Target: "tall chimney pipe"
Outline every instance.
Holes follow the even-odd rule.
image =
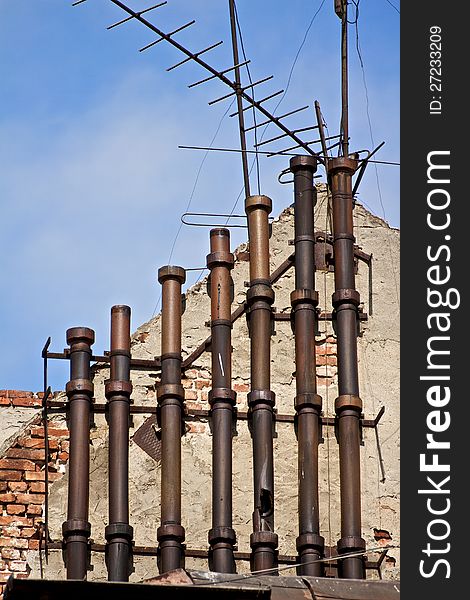
[[[211,407],[213,443],[212,464],[212,527],[208,535],[211,548],[211,569],[217,572],[235,573],[234,548],[236,541],[236,535],[232,525],[232,422],[234,414],[233,409],[236,403],[236,394],[231,388],[231,328],[231,282],[230,271],[234,265],[234,257],[230,250],[230,235],[228,229],[218,228],[210,231],[210,253],[207,257],[207,265],[210,270],[211,310],[211,340],[212,388],[208,395]]]
[[[298,501],[299,535],[296,542],[300,565],[298,575],[321,576],[323,572],[322,563],[316,562],[324,556],[324,539],[320,535],[319,518],[318,463],[318,448],[320,436],[322,399],[317,393],[316,380],[315,336],[316,324],[316,308],[318,304],[318,294],[315,290],[315,264],[314,211],[317,195],[313,179],[317,166],[315,156],[299,156],[291,159],[290,168],[294,175],[295,277],[295,289],[291,294],[291,301],[294,318],[296,375],[296,386],[295,409],[297,413],[298,459]]]
[[[332,194],[335,274],[335,291],[332,297],[336,322],[338,361],[338,379],[339,395],[335,402],[335,409],[337,418],[340,465],[341,509],[341,537],[337,544],[338,554],[365,551],[365,542],[361,535],[360,433],[360,422],[362,410],[362,402],[359,394],[357,350],[358,307],[361,299],[355,288],[354,259],[353,212],[352,191],[352,176],[357,168],[357,160],[347,157],[329,159],[328,171]],[[343,559],[339,561],[341,575],[345,578],[365,579],[365,569],[364,556],[356,556]]]
[[[127,306],[112,306],[111,314],[110,379],[105,382],[105,394],[108,401],[109,447],[108,475],[109,479],[109,524],[105,527],[106,547],[106,561],[109,581],[128,581],[132,565],[132,545],[133,529],[129,524],[129,430],[131,385],[130,378],[130,319],[131,309]]]
[[[274,477],[273,454],[273,411],[275,403],[275,395],[270,389],[270,347],[272,324],[272,306],[274,295],[269,277],[269,214],[273,208],[271,199],[261,194],[246,198],[245,209],[248,221],[250,256],[250,286],[246,296],[249,310],[251,369],[251,390],[248,396],[248,401],[252,433],[253,449],[254,495],[253,532],[250,537],[251,555],[251,568],[255,571],[275,568],[277,564],[277,553],[278,537],[274,531]]]
[[[162,286],[161,363],[161,382],[157,389],[158,403],[158,419],[161,430],[161,524],[157,531],[157,537],[159,544],[159,567],[161,573],[182,567],[184,562],[184,547],[185,531],[181,524],[181,439],[182,433],[184,392],[181,382],[181,327],[182,305],[181,287],[185,280],[185,269],[175,266],[162,266],[158,272],[158,279]]]
[[[76,327],[67,330],[66,338],[69,345],[70,365],[70,380],[66,386],[66,393],[69,400],[69,417],[70,443],[67,520],[62,524],[63,538],[67,575],[67,579],[86,580],[88,562],[88,543],[91,532],[91,526],[88,521],[89,511],[89,464],[90,418],[91,406],[94,388],[90,378],[90,362],[92,354],[91,347],[95,339],[94,331],[85,327]]]

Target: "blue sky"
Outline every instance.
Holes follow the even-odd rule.
[[[131,305],[133,330],[150,318],[158,307],[160,289],[155,277],[159,266],[167,263],[174,243],[171,262],[189,268],[203,266],[208,252],[208,229],[183,227],[175,241],[181,215],[189,205],[194,212],[230,212],[243,186],[240,155],[177,149],[179,145],[208,146],[221,122],[214,146],[238,148],[237,120],[224,116],[230,100],[208,107],[208,101],[229,92],[217,81],[190,90],[187,86],[207,74],[191,63],[168,74],[165,69],[183,57],[163,42],[141,54],[137,50],[154,39],[153,34],[136,21],[107,32],[106,26],[126,16],[108,0],[90,0],[72,9],[71,2],[55,0],[17,0],[0,4],[0,73],[3,91],[0,109],[0,192],[3,229],[0,265],[3,281],[0,312],[0,388],[42,390],[41,347],[51,335],[53,352],[64,349],[66,328],[85,325],[96,329],[95,353],[102,353],[109,345],[109,309],[114,303]],[[312,17],[322,5],[298,57],[286,95],[275,114],[281,114],[307,104],[312,108],[285,121],[294,128],[315,124],[313,101],[319,100],[331,135],[338,133],[340,88],[339,65],[340,22],[333,10],[333,0],[238,0],[237,7],[246,51],[254,81],[272,73],[274,80],[257,89],[258,98],[285,87],[295,58]],[[370,121],[374,143],[387,142],[376,158],[399,162],[399,23],[399,0],[360,0],[358,30],[364,72],[359,65],[354,25],[350,27],[350,122],[351,150],[372,149]],[[195,18],[197,23],[176,37],[194,52],[223,39],[224,44],[204,57],[221,70],[232,64],[227,0],[170,0],[168,5],[148,14],[150,20],[168,32]],[[392,166],[369,167],[358,197],[373,212],[399,227],[399,168]],[[286,156],[260,159],[261,192],[272,197],[275,215],[292,202],[292,188],[278,184],[277,175],[289,165]],[[50,383],[53,389],[63,389],[68,377],[66,362],[50,361]],[[127,0],[133,10],[141,10],[156,2]],[[233,245],[242,241],[246,234],[235,228],[232,235]],[[190,272],[187,283],[193,283],[200,273]],[[234,212],[244,212],[242,195]],[[272,125],[264,138],[279,134]],[[266,105],[274,111],[277,99]],[[257,189],[253,170],[252,188]]]

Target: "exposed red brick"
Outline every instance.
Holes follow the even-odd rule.
[[[201,433],[205,432],[206,428],[204,423],[200,423],[196,422],[194,423],[190,423],[189,425],[188,432],[191,433]]]
[[[208,391],[203,391],[201,392],[200,393],[200,399],[205,402],[209,401],[208,400]]]
[[[197,392],[193,390],[186,390],[185,393],[185,400],[193,400],[193,401],[198,399]]]
[[[0,494],[0,503],[11,503],[15,501],[15,495],[11,493],[6,493],[4,494]]]
[[[21,437],[23,438],[18,439],[18,445],[25,448],[32,448],[41,449],[45,448],[45,439],[41,438]],[[55,439],[50,439],[48,444],[50,450],[54,450],[58,449],[59,445],[59,441]]]
[[[62,451],[70,452],[69,451],[70,442],[66,440],[62,440],[60,443],[60,447]]]
[[[0,581],[6,582],[8,580],[12,573],[8,572],[0,572]]]
[[[5,397],[0,397],[0,406],[9,406],[11,405],[11,401],[9,398]]]
[[[211,387],[211,381],[209,380],[197,380],[196,383],[196,389],[204,389],[208,387]]]
[[[332,366],[336,366],[337,364],[337,359],[336,355],[329,355],[325,356],[325,355],[320,354],[316,356],[316,365],[319,366],[323,366],[327,365]]]
[[[248,392],[250,391],[250,387],[249,384],[243,383],[234,383],[233,386],[232,385],[234,391],[239,392]]]
[[[0,561],[0,571],[4,571],[7,570],[8,566],[8,565],[5,561],[1,560]]]
[[[0,492],[5,492],[7,489],[8,485],[6,481],[1,481],[0,484]]]
[[[21,515],[25,513],[25,506],[16,504],[11,504],[7,505],[6,511],[8,515]]]
[[[32,504],[28,506],[27,510],[27,514],[32,515],[42,515],[42,506],[34,504]]]
[[[22,528],[20,533],[20,537],[26,538],[30,538],[36,535],[38,535],[38,530],[32,527],[24,527],[26,528]]]
[[[30,485],[30,491],[34,493],[44,493],[45,491],[45,483],[41,482],[32,482]]]
[[[0,516],[0,525],[4,525],[23,526],[31,527],[33,524],[33,519],[28,518],[24,517],[10,516]]]
[[[186,379],[184,379],[183,378],[182,383],[184,389],[189,389],[193,387],[194,381]]]
[[[60,428],[52,427],[48,427],[48,435],[51,437],[69,437],[69,430]],[[44,427],[32,427],[30,431],[32,437],[39,437],[44,438]]]
[[[17,502],[25,504],[42,504],[44,500],[44,495],[42,494],[17,494]]]
[[[188,411],[195,410],[201,410],[202,408],[202,404],[197,402],[191,401],[187,402],[186,403],[186,407]]]
[[[42,404],[41,400],[37,398],[31,397],[17,397],[19,398],[14,398],[12,404],[16,407],[40,407]]]
[[[0,537],[0,547],[9,547],[21,549],[28,549],[28,540],[19,538],[11,537]]]
[[[0,459],[0,469],[12,470],[29,471],[34,471],[36,466],[34,462],[24,459],[13,459],[8,458],[4,459]]]
[[[20,536],[21,532],[21,530],[17,527],[13,526],[9,525],[11,526],[5,526],[1,528],[1,535],[5,537],[16,537]]]
[[[45,455],[43,450],[39,449],[29,448],[11,448],[7,450],[5,457],[10,458],[27,459],[36,461],[39,460],[39,461],[44,460]]]
[[[20,481],[22,477],[22,475],[21,471],[5,470],[0,470],[0,480],[7,481]]]
[[[13,492],[24,492],[27,490],[28,486],[27,482],[21,481],[10,481],[8,484],[9,489]]]
[[[38,550],[39,548],[40,541],[37,539],[29,539],[28,542],[28,546],[30,550]]]
[[[10,560],[15,560],[20,559],[21,555],[20,554],[20,550],[10,547],[3,547],[1,550],[1,554],[2,558]]]
[[[185,372],[185,377],[188,379],[196,379],[198,375],[198,371],[195,369],[187,369]]]

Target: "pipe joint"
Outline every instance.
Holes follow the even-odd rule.
[[[62,531],[65,541],[79,541],[83,538],[89,538],[91,534],[91,525],[88,521],[80,519],[70,519],[62,523]],[[80,538],[80,540],[74,540],[70,538]]]
[[[206,260],[207,267],[211,270],[216,267],[225,267],[229,269],[233,269],[234,265],[234,256],[231,252],[223,251],[216,251],[207,255]]]
[[[259,279],[257,280],[253,280],[250,282],[250,286],[247,292],[247,300],[250,305],[261,301],[267,303],[271,305],[274,301],[274,292],[272,288],[271,284],[269,280],[263,280]]]
[[[335,412],[338,414],[345,410],[352,410],[361,413],[363,407],[361,398],[359,396],[350,394],[344,394],[337,397],[335,401]]]
[[[210,321],[210,324],[211,328],[217,326],[223,326],[228,327],[231,329],[233,328],[233,324],[231,320],[225,319],[215,319]]]
[[[161,267],[158,271],[158,279],[159,283],[163,284],[166,280],[175,280],[182,285],[185,283],[186,277],[186,273],[184,268],[177,266],[166,265]]]
[[[307,392],[296,395],[295,400],[295,409],[298,413],[306,409],[313,409],[318,412],[320,412],[322,408],[322,397],[315,393]]]
[[[157,389],[157,399],[159,403],[163,403],[163,401],[172,399],[176,400],[175,404],[180,404],[184,399],[184,387],[180,384],[175,384],[167,383],[165,384],[160,384]],[[166,401],[165,405],[169,403]]]
[[[294,245],[300,242],[309,242],[315,244],[316,240],[315,236],[309,235],[296,235],[294,238]]]
[[[208,540],[210,545],[213,546],[216,544],[228,544],[233,547],[236,543],[236,534],[234,529],[230,527],[224,527],[214,527],[208,531]]]
[[[66,385],[66,394],[69,400],[74,396],[78,394],[87,396],[90,400],[92,398],[94,391],[94,387],[92,382],[88,379],[74,379],[69,381]]]
[[[122,542],[124,541],[130,543],[133,537],[133,527],[126,523],[113,523],[105,526],[105,537],[108,543],[118,542]]]
[[[247,394],[247,399],[249,407],[250,412],[261,409],[265,409],[272,410],[275,404],[275,393],[270,390],[253,390]]]
[[[324,549],[324,545],[325,541],[323,537],[319,535],[312,533],[303,533],[298,536],[296,540],[296,550],[300,553],[306,550],[314,550],[318,551],[320,555],[323,555]]]
[[[261,547],[267,547],[273,550],[277,549],[278,543],[278,535],[273,532],[269,531],[256,531],[250,534],[250,547],[254,550]]]
[[[328,158],[328,175],[334,175],[340,172],[349,173],[347,174],[353,175],[357,169],[358,164],[357,160],[346,157],[338,157],[334,158]]]
[[[311,174],[315,173],[317,169],[317,161],[316,157],[304,155],[305,156],[297,156],[290,159],[289,167],[291,172],[295,173],[300,170],[309,171],[311,172]]]
[[[358,291],[352,288],[343,288],[335,291],[332,296],[332,302],[334,307],[338,310],[338,307],[343,304],[352,304],[357,308],[360,303],[360,295]]]
[[[246,198],[245,203],[245,212],[249,213],[257,209],[264,210],[269,213],[272,211],[272,200],[268,197],[264,195],[253,195]]]
[[[105,396],[110,402],[114,396],[123,396],[129,399],[133,389],[132,385],[130,381],[122,380],[109,380],[109,379],[105,381]]]
[[[181,543],[185,540],[185,530],[183,526],[179,524],[175,523],[163,523],[157,530],[157,539],[159,543],[170,541]]]
[[[211,407],[219,403],[229,404],[231,408],[236,405],[236,392],[229,388],[214,388],[209,391],[208,400]]]
[[[334,242],[341,240],[347,240],[352,242],[355,243],[356,239],[354,235],[351,233],[336,233],[338,234],[334,234]]]
[[[121,349],[117,348],[119,349],[114,349],[109,352],[109,356],[111,357],[118,356],[123,356],[129,359],[131,359],[131,354],[129,350],[125,349]]]
[[[318,306],[319,301],[319,297],[318,292],[311,289],[297,289],[292,291],[290,296],[291,302],[292,307],[296,307],[299,303],[312,305],[314,307]]]
[[[365,540],[359,536],[343,536],[338,541],[337,545],[338,553],[341,554],[352,552],[356,552],[365,551],[366,547]]]
[[[74,347],[71,351],[78,350],[77,345],[85,345],[85,351],[90,351],[89,346],[93,345],[95,338],[95,333],[92,329],[85,327],[74,327],[66,330],[66,338],[67,344]]]

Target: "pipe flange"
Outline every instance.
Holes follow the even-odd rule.
[[[121,380],[105,380],[105,395],[107,399],[117,394],[125,396],[130,397],[133,388],[131,381]]]
[[[321,411],[322,405],[322,397],[315,393],[307,392],[296,395],[295,400],[295,410],[299,412],[305,408],[312,408]]]
[[[173,523],[163,523],[157,530],[157,541],[162,542],[169,540],[173,540],[182,543],[185,539],[185,531],[184,527],[179,524]]]
[[[74,379],[67,382],[65,391],[68,398],[70,399],[73,395],[78,394],[85,394],[91,398],[93,396],[94,388],[93,383],[88,379]]]
[[[236,392],[229,388],[213,388],[209,391],[208,400],[211,407],[216,403],[220,401],[228,403],[234,407],[236,403]]]
[[[294,237],[294,245],[299,242],[309,242],[314,243],[317,241],[316,240],[315,236],[307,235],[299,235]]]
[[[275,403],[275,393],[270,390],[253,390],[247,394],[247,399],[250,410],[251,411],[261,408],[270,408],[274,407]]]
[[[346,157],[338,157],[334,158],[328,158],[328,174],[331,175],[342,171],[348,173],[352,175],[357,169],[358,161],[354,159]]]
[[[296,171],[303,170],[308,170],[312,172],[312,173],[316,172],[317,168],[317,159],[313,156],[304,155],[302,156],[297,156],[290,159],[289,165],[291,172],[295,173]]]
[[[346,553],[358,551],[365,551],[366,547],[365,540],[359,536],[344,536],[338,541],[337,545],[338,553]]]
[[[184,387],[180,384],[160,384],[157,389],[157,398],[159,402],[168,398],[174,398],[180,401],[184,400]]]
[[[88,521],[80,519],[70,519],[62,523],[62,531],[64,538],[68,538],[71,536],[90,537],[91,533],[91,525]]]
[[[263,301],[271,305],[274,301],[274,292],[271,285],[270,281],[262,282],[258,280],[257,282],[250,282],[250,286],[247,292],[247,300],[249,304],[253,303],[257,301]]]
[[[118,538],[124,538],[130,542],[133,537],[133,527],[126,523],[113,523],[105,526],[105,539],[109,542]]]
[[[168,359],[177,360],[182,361],[182,358],[181,353],[165,353],[160,356],[160,361],[164,361]]]
[[[278,535],[272,532],[268,531],[255,531],[250,536],[250,546],[253,550],[259,547],[267,546],[275,550],[278,545]]]
[[[342,411],[347,409],[351,410],[355,410],[361,412],[363,407],[361,398],[359,396],[350,394],[344,394],[339,396],[335,400],[335,412],[338,413]]]
[[[312,533],[303,533],[298,536],[296,540],[296,548],[299,553],[303,550],[308,549],[313,549],[319,551],[320,554],[323,554],[325,541],[323,537],[319,535]]]
[[[161,267],[158,271],[158,279],[159,283],[163,283],[167,280],[172,279],[177,281],[181,284],[184,284],[186,279],[186,273],[184,268],[177,266],[167,265]]]
[[[216,251],[207,255],[206,260],[207,267],[210,269],[220,266],[224,266],[230,269],[232,269],[234,265],[234,256],[231,252],[223,251]]]
[[[272,200],[268,197],[264,195],[253,195],[246,198],[245,203],[245,210],[247,213],[251,212],[256,209],[262,209],[270,213],[272,210]]]
[[[92,329],[85,327],[75,327],[69,328],[66,332],[66,340],[68,345],[85,344],[87,347],[92,345],[95,340],[95,333]]]
[[[234,529],[229,527],[215,527],[210,529],[208,533],[208,541],[210,545],[214,545],[218,543],[224,543],[232,545],[232,546],[236,544],[236,534]]]
[[[344,303],[353,304],[356,308],[360,303],[360,295],[358,291],[352,288],[343,288],[335,291],[332,296],[332,301],[334,308]]]
[[[294,307],[300,303],[307,303],[313,305],[315,308],[319,302],[319,295],[317,291],[310,289],[297,289],[292,291],[290,297],[292,307]]]

